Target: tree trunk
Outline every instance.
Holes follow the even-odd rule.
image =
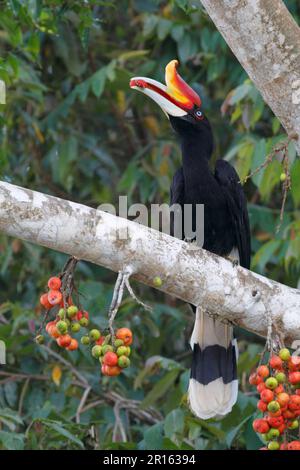
[[[282,1],[278,0],[200,0],[218,29],[265,100],[278,118],[289,135],[300,135],[300,29]],[[298,153],[300,155],[300,137],[296,145]]]
[[[203,305],[208,312],[222,319],[227,319],[260,335],[266,335],[271,318],[276,328],[285,336],[287,342],[300,338],[300,292],[251,272],[243,268],[235,266],[225,259],[201,249],[197,249],[192,245],[157,231],[119,217],[82,205],[5,183],[0,181],[0,230],[9,235],[40,245],[73,255],[80,259],[89,261],[117,272],[121,270],[130,270],[138,281],[153,286],[154,277],[159,275],[163,282],[161,291],[195,305]]]

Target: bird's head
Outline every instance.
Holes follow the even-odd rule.
[[[178,64],[178,60],[172,60],[167,65],[165,71],[165,85],[153,79],[145,77],[133,77],[130,81],[130,87],[140,91],[154,100],[161,108],[169,118],[174,130],[182,137],[197,135],[201,132],[210,131],[210,124],[202,109],[202,104],[200,96],[182,79],[177,70]]]

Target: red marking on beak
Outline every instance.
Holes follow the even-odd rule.
[[[131,88],[132,87],[137,86],[137,87],[142,88],[147,88],[147,82],[145,80],[141,80],[131,79],[129,84]]]

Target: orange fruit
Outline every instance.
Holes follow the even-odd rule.
[[[130,329],[129,329],[125,327],[117,330],[116,334],[116,338],[119,339],[123,340],[125,345],[128,346],[132,344],[133,339],[133,335]]]
[[[48,309],[52,308],[53,305],[51,305],[48,299],[48,294],[46,293],[44,294],[42,294],[40,298],[40,302],[43,307],[48,310]]]
[[[65,348],[66,348],[70,346],[72,341],[72,338],[68,333],[57,338],[57,343],[60,347]]]
[[[70,351],[77,350],[78,348],[78,341],[74,338],[72,338],[71,341],[70,345],[66,348],[66,349]]]
[[[58,290],[50,290],[48,293],[48,300],[51,305],[52,306],[60,304],[62,300],[62,293]]]
[[[118,357],[116,353],[109,351],[108,352],[107,351],[103,357],[103,364],[104,364],[108,366],[116,366],[118,363]]]
[[[49,289],[54,290],[59,290],[61,286],[61,281],[59,277],[53,276],[55,277],[51,277],[48,281],[48,285]]]

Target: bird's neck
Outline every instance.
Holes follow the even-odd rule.
[[[200,134],[199,136],[192,138],[188,137],[182,139],[181,143],[182,153],[182,163],[184,176],[186,185],[192,186],[201,184],[201,181],[206,179],[212,175],[209,166],[209,162],[212,152],[212,141],[207,141],[209,140]]]

